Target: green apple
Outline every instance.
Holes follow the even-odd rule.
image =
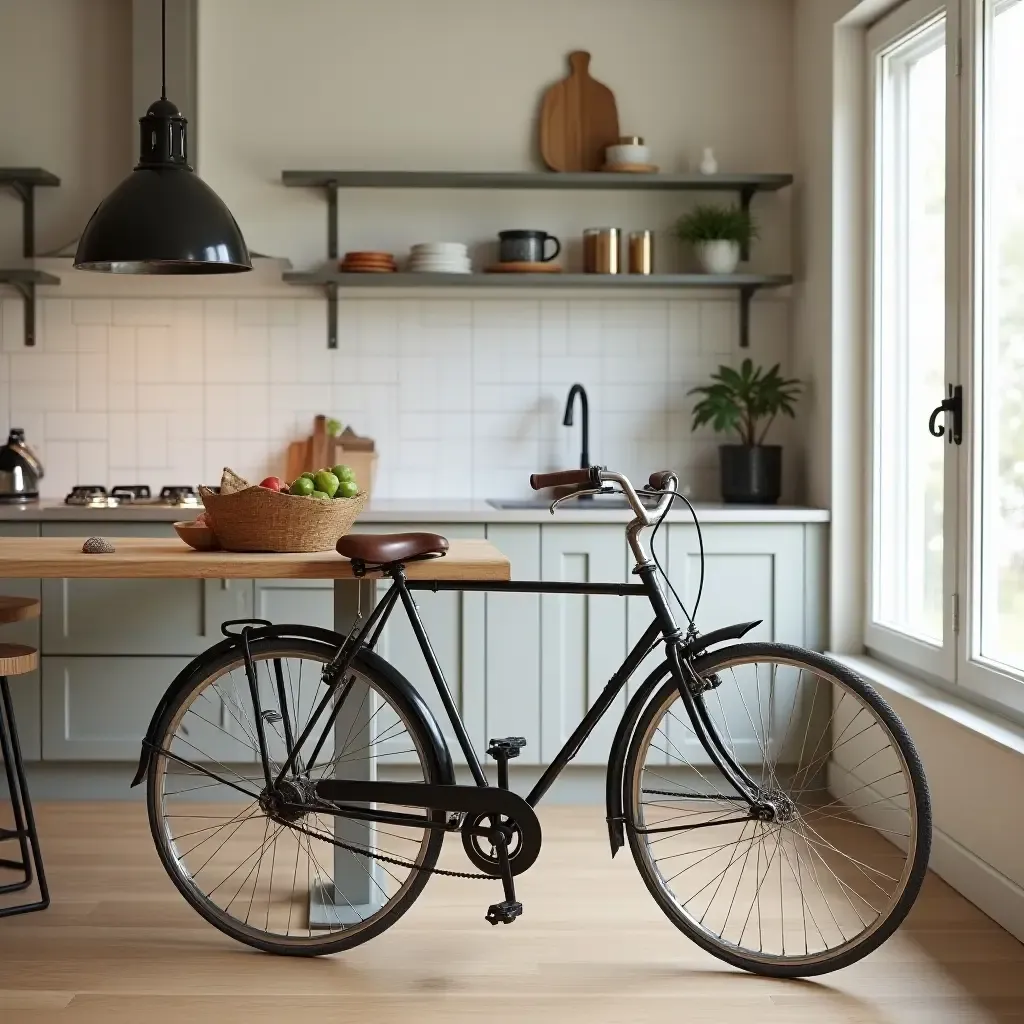
[[[309,497],[315,498],[319,500],[330,500],[330,496],[326,492],[319,490],[313,490]]]
[[[339,486],[339,478],[332,472],[328,470],[322,470],[316,473],[313,481],[316,489],[325,493],[330,497],[333,497],[337,491]]]
[[[348,498],[354,497],[358,493],[359,489],[357,484],[354,479],[342,479],[339,483],[338,491],[336,496]]]
[[[333,467],[332,471],[339,480],[355,480],[354,472],[349,466],[340,464]]]
[[[292,484],[289,490],[291,494],[302,496],[310,496],[315,490],[313,480],[309,477],[304,475],[297,478]]]

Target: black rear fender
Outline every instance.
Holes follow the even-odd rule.
[[[649,675],[638,689],[629,703],[617,729],[610,752],[606,782],[606,817],[612,856],[624,845],[624,808],[625,764],[631,739],[645,707],[656,690],[671,674],[670,664],[666,659]],[[727,641],[740,639],[763,621],[757,620],[721,628],[699,637],[683,646],[681,654],[685,658],[693,658],[710,648]]]
[[[136,786],[145,780],[164,716],[169,708],[183,692],[188,692],[210,673],[211,666],[228,652],[240,648],[240,639],[232,636],[210,648],[183,668],[171,683],[157,704],[143,742],[139,765],[131,786]],[[372,651],[364,648],[357,658],[369,672],[386,677],[389,684],[408,702],[413,714],[418,716],[436,756],[442,775],[440,784],[455,784],[455,775],[450,753],[432,713],[419,693],[403,675]],[[250,644],[263,639],[300,638],[320,642],[336,650],[346,639],[344,635],[320,627],[301,625],[275,625],[252,630],[249,634]]]

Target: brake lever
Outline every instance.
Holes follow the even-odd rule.
[[[608,487],[595,488],[597,489],[578,490],[562,496],[554,500],[549,507],[550,514],[554,515],[557,507],[564,502],[587,496],[616,493],[614,488]]]

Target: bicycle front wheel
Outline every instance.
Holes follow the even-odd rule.
[[[638,722],[626,764],[626,826],[633,855],[646,885],[669,919],[698,945],[728,963],[752,972],[779,977],[812,976],[845,967],[877,948],[902,923],[918,894],[927,868],[932,830],[929,797],[919,757],[906,731],[888,704],[864,681],[831,658],[793,647],[766,642],[729,646],[700,657],[693,666],[707,688],[697,699],[724,752],[749,778],[768,813],[756,818],[701,745],[674,681],[662,686]]]
[[[323,670],[337,652],[334,645],[304,637],[255,639],[250,646],[260,706],[255,708],[241,652],[234,648],[198,667],[192,682],[165,710],[149,771],[148,802],[151,828],[162,864],[183,896],[209,923],[239,941],[268,952],[306,956],[337,952],[368,940],[396,922],[416,899],[438,858],[444,832],[415,824],[379,825],[340,816],[315,795],[315,782],[327,777],[386,778],[418,783],[441,783],[441,768],[421,711],[407,697],[398,675],[382,662],[358,657],[317,722],[337,709],[336,724],[320,748],[316,746],[324,728],[315,727],[280,785],[267,788],[260,753],[258,721],[264,730],[274,778],[328,692]],[[408,808],[374,804],[380,810],[417,814]],[[424,821],[444,821],[440,812],[423,812]]]

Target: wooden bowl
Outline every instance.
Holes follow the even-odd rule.
[[[214,531],[208,526],[191,521],[173,522],[173,528],[181,540],[194,549],[200,551],[208,551],[219,550],[221,546]]]

